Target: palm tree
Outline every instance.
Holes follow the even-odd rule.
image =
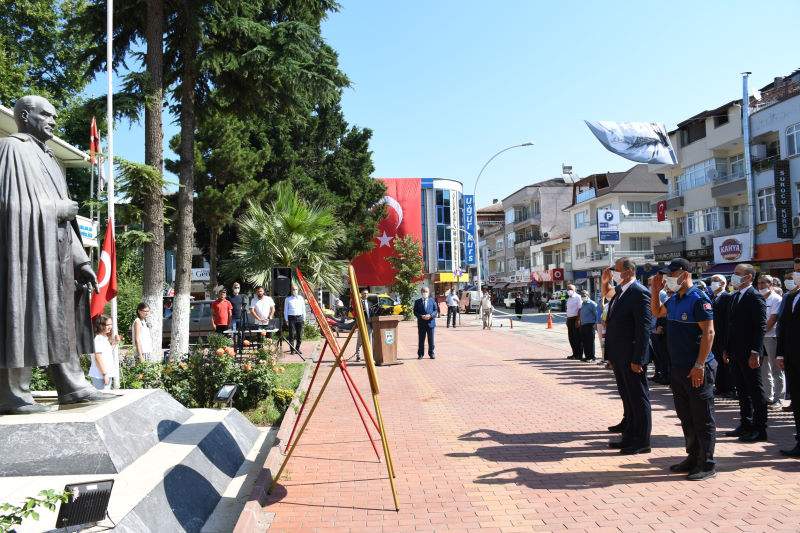
[[[312,287],[324,287],[334,293],[339,293],[343,287],[343,281],[347,266],[347,261],[335,259],[335,251],[344,238],[345,232],[330,210],[300,198],[287,183],[281,182],[274,187],[277,198],[265,207],[250,199],[247,211],[237,221],[239,239],[223,267],[229,274],[246,280],[253,285],[269,286],[271,279],[271,268],[279,266],[287,266],[293,269],[299,268]]]

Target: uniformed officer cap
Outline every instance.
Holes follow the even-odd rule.
[[[683,258],[675,258],[670,261],[670,264],[663,268],[658,272],[666,274],[682,270],[687,272],[691,272],[691,265],[689,261]]]

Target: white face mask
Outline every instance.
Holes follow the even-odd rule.
[[[760,294],[765,297],[770,293],[770,288],[764,288],[759,290]]]
[[[743,280],[743,277],[732,273],[731,278],[731,283],[733,287],[738,289],[742,284]]]
[[[291,291],[293,296],[297,296],[298,294],[298,290],[295,289]]]
[[[239,293],[240,291],[240,289],[238,288],[233,288],[233,294],[235,295]]]
[[[570,297],[574,296],[575,292],[572,290],[568,290],[567,293],[569,297]]]
[[[784,281],[784,284],[787,290],[790,291],[794,290],[797,286],[794,280],[792,279],[788,279]]]
[[[721,283],[716,281],[712,282],[711,285],[710,284],[712,291],[717,291],[720,287]]]
[[[666,277],[666,283],[667,289],[673,292],[678,292],[682,284],[678,281],[679,277]]]
[[[622,275],[619,271],[612,270],[611,272],[612,280],[613,280],[615,284],[620,284],[622,281]]]
[[[421,292],[422,299],[423,298],[427,298],[429,293],[425,291],[426,292]]]

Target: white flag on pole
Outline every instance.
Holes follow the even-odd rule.
[[[645,123],[602,121],[593,121],[585,120],[586,124],[602,144],[610,151],[630,160],[642,163],[650,163],[677,164],[677,160],[667,134],[665,126],[661,123]]]

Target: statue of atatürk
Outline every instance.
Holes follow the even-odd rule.
[[[86,285],[97,287],[97,279],[81,242],[76,220],[79,205],[69,197],[65,179],[52,151],[44,143],[53,137],[57,114],[54,108],[45,98],[25,95],[15,103],[14,116],[19,132],[0,140],[0,414],[20,414],[41,412],[53,409],[35,402],[29,390],[32,366],[48,366],[57,389],[60,404],[107,400],[117,396],[97,391],[86,381],[78,360],[78,353],[94,353],[93,346],[78,346],[79,340],[93,337],[84,333],[83,328],[91,326],[88,307],[76,305],[83,291],[88,296]],[[83,312],[77,316],[76,307],[83,307]]]

